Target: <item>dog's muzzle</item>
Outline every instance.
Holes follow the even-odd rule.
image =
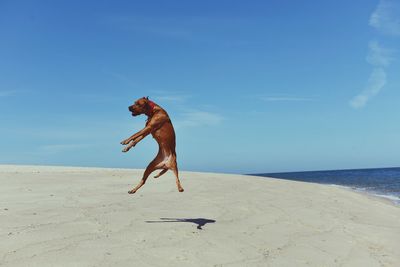
[[[136,113],[133,107],[134,106],[129,106],[128,109],[132,114],[132,116],[135,116],[140,115]]]

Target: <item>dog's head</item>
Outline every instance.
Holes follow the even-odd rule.
[[[146,114],[148,115],[152,110],[154,106],[154,103],[146,97],[142,97],[134,102],[134,104],[128,107],[129,110],[132,114],[132,116],[137,116],[142,114]]]

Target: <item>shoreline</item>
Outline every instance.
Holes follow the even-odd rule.
[[[322,185],[326,185],[339,188],[350,191],[351,192],[359,194],[375,200],[381,201],[385,203],[390,204],[396,207],[400,207],[400,198],[390,195],[386,195],[375,193],[371,191],[365,190],[361,188],[356,188],[348,186],[339,185],[333,184],[324,184]]]
[[[379,171],[383,172],[389,170],[399,170],[399,167],[393,167],[391,168],[380,168],[358,169],[333,170],[313,171],[291,172],[286,173],[254,174],[254,175],[266,178],[280,179],[284,180],[318,184],[331,186],[341,188],[372,197],[387,200],[397,206],[400,206],[400,190],[399,185],[396,185],[392,177],[387,177],[389,181],[385,180],[386,173],[381,174]],[[362,178],[359,178],[364,176],[371,181],[368,184],[363,182]],[[385,186],[388,181],[393,187],[386,188]],[[367,171],[375,171],[374,173],[370,173]],[[397,177],[400,173],[396,173]],[[354,173],[348,173],[352,171]]]

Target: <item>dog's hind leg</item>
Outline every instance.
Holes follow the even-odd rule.
[[[158,154],[157,156],[147,167],[140,182],[139,183],[136,187],[128,192],[130,194],[134,194],[138,189],[144,185],[148,177],[151,173],[157,169],[160,169],[159,164],[161,161],[161,160]]]
[[[168,169],[163,169],[160,173],[154,176],[154,178],[158,178],[168,171]]]
[[[184,190],[182,186],[181,185],[178,174],[178,169],[176,161],[176,158],[174,157],[171,168],[174,173],[176,177],[176,184],[179,192],[183,192]]]

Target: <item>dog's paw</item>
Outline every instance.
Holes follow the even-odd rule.
[[[121,151],[125,153],[129,151],[130,149],[130,147],[126,147]]]
[[[128,191],[129,194],[133,194],[137,191],[133,190]]]
[[[122,145],[127,145],[130,141],[131,140],[127,139],[122,141],[119,143]]]

